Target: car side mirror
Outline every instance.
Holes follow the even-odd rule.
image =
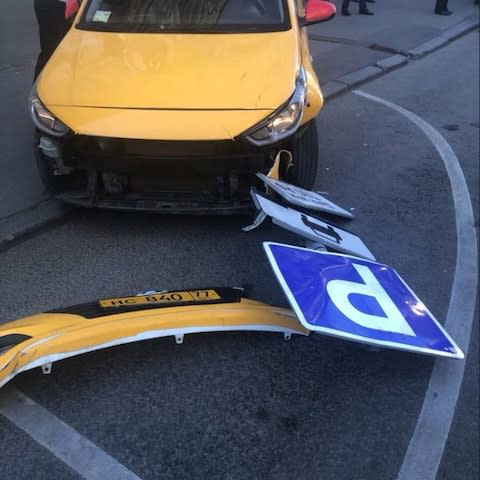
[[[335,16],[336,12],[336,8],[334,4],[328,1],[320,0],[307,0],[304,8],[305,16],[299,19],[302,27],[331,20]]]
[[[79,9],[82,3],[82,0],[65,0],[65,17],[66,21],[69,25],[73,24],[77,15]]]

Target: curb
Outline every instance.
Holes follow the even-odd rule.
[[[365,82],[369,81],[408,63],[408,57],[401,54],[395,54],[379,61],[374,65],[361,68],[336,80],[330,81],[321,86],[323,94],[325,99],[330,99]]]
[[[404,54],[398,54],[392,55],[381,60],[372,65],[361,68],[339,78],[328,82],[321,86],[325,99],[328,100],[361,84],[365,83],[402,66],[407,65],[409,61],[419,59],[446,45],[450,42],[480,27],[480,21],[476,18],[467,18],[458,24],[448,29],[440,35],[410,50]]]
[[[408,55],[413,58],[420,58],[432,52],[463,35],[479,27],[479,20],[472,18],[463,20],[463,21],[447,30],[440,35],[429,41],[424,43],[417,47],[407,52]]]
[[[0,220],[0,251],[6,250],[9,246],[23,237],[38,230],[48,224],[60,219],[70,212],[71,208],[54,199],[46,199],[30,208],[21,211],[7,218]]]

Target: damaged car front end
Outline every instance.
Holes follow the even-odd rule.
[[[293,163],[282,175],[290,182],[305,188],[313,187],[318,159],[318,144],[315,118],[324,101],[309,56],[305,25],[331,19],[336,9],[327,2],[309,0],[305,17],[302,3],[295,0],[252,2],[229,0],[218,2],[204,13],[205,0],[178,3],[150,2],[147,10],[138,11],[138,2],[114,2],[103,0],[84,2],[69,32],[41,74],[30,95],[30,110],[35,127],[34,148],[42,179],[50,192],[60,199],[81,206],[180,213],[204,213],[225,214],[251,212],[250,187],[257,182],[256,173],[270,170],[279,149],[292,151]],[[324,8],[320,13],[307,14],[312,5]]]

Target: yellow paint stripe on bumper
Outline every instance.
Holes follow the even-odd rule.
[[[19,373],[46,364],[85,353],[118,345],[167,336],[181,336],[190,333],[244,330],[281,332],[287,334],[295,334],[308,335],[310,332],[300,325],[293,312],[285,309],[273,307],[247,299],[243,299],[236,303],[171,307],[122,313],[90,319],[78,315],[61,313],[47,313],[32,316],[0,325],[0,340],[8,335],[25,335],[31,338],[15,345],[0,354],[0,388]]]

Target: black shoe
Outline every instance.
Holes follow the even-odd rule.
[[[361,9],[360,11],[359,9],[359,14],[362,15],[373,15],[375,14],[367,9]]]
[[[341,12],[343,16],[351,16],[351,15],[349,11],[345,9],[344,11],[343,8]]]
[[[451,15],[454,12],[452,12],[447,9],[446,9],[439,11],[435,11],[435,14],[445,16]]]

